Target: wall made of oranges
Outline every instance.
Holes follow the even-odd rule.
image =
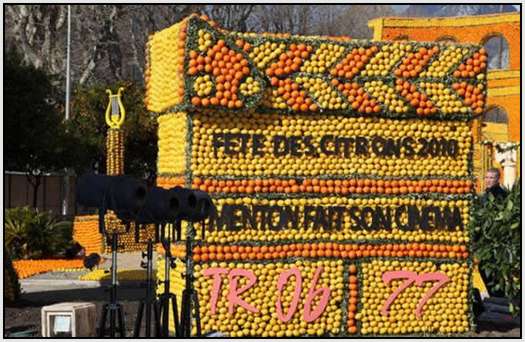
[[[472,201],[472,116],[481,113],[486,93],[486,56],[478,46],[349,41],[312,37],[234,33],[216,29],[216,25],[194,15],[185,21],[185,43],[183,74],[185,82],[183,104],[161,111],[159,122],[159,185],[166,187],[184,181],[187,186],[209,192],[217,209],[205,223],[190,224],[186,238],[195,240],[195,247],[187,253],[200,303],[200,315],[204,334],[218,332],[233,337],[369,336],[402,335],[446,336],[468,332],[472,318],[468,294],[471,268],[469,218]],[[149,103],[150,108],[162,107],[160,103]],[[163,70],[156,68],[156,82]],[[178,63],[158,56],[165,63]]]
[[[104,251],[104,242],[103,235],[99,231],[98,222],[98,215],[87,215],[83,216],[76,216],[73,225],[73,239],[86,249],[86,255],[93,253],[100,253]]]

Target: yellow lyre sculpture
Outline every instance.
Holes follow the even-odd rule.
[[[121,99],[121,95],[125,88],[121,87],[117,90],[117,94],[113,94],[110,89],[105,89],[109,96],[109,100],[107,108],[105,114],[105,119],[107,124],[110,128],[119,129],[124,121],[125,117],[125,109],[122,103]]]

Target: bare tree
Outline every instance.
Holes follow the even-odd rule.
[[[112,82],[124,79],[130,79],[141,82],[144,69],[144,51],[148,37],[152,33],[170,26],[193,12],[200,12],[204,5],[124,5],[112,4],[110,5],[71,5],[71,73],[73,85],[81,85],[89,83]],[[67,5],[6,5],[6,44],[18,46],[25,60],[36,67],[42,68],[55,77],[57,84],[63,84],[65,79],[66,34]]]
[[[248,30],[247,22],[253,12],[255,5],[243,4],[238,5],[209,5],[204,8],[204,13],[213,20],[219,23],[220,26],[225,29],[235,31],[244,32]]]
[[[367,26],[368,20],[375,17],[389,15],[393,13],[389,5],[283,5],[279,4],[259,5],[242,4],[238,5],[187,5],[122,5],[116,4],[100,5],[71,5],[71,79],[73,87],[93,83],[110,83],[124,79],[142,83],[143,79],[145,57],[144,52],[149,35],[172,25],[192,13],[205,13],[225,29],[237,31],[271,32],[310,35],[350,35],[357,38],[371,37],[371,32]],[[6,46],[17,45],[27,62],[45,70],[54,76],[59,89],[64,89],[65,74],[67,5],[20,5],[10,4],[5,7]]]
[[[41,68],[45,69],[52,74],[56,74],[65,68],[64,58],[65,54],[65,24],[67,13],[66,6],[52,5],[45,6],[37,5],[6,5],[6,27],[8,32],[5,37],[11,39],[21,52],[25,62],[32,64],[37,68]]]
[[[337,31],[333,31],[332,35],[347,35],[357,39],[372,39],[372,31],[368,26],[368,21],[372,19],[380,17],[391,16],[395,14],[390,5],[374,5],[368,4],[366,5],[352,5],[341,12],[341,14],[334,19],[331,25]]]
[[[273,5],[259,5],[256,11],[256,20],[253,25],[254,30],[258,32],[290,33],[293,34],[309,34],[314,14],[314,10],[316,6],[304,5]]]

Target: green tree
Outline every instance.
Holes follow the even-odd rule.
[[[490,193],[487,201],[477,203],[474,209],[471,224],[475,238],[475,256],[480,260],[480,272],[484,274],[487,285],[491,293],[497,295],[503,295],[511,299],[516,299],[521,293],[521,189],[520,182],[518,179],[505,199],[497,199]],[[520,310],[511,304],[511,311],[517,312]]]
[[[34,259],[54,257],[63,252],[72,242],[72,222],[68,221],[59,221],[49,212],[43,212],[27,207],[19,207],[6,210],[5,215],[4,228],[5,246],[13,259]]]
[[[87,87],[80,87],[74,92],[72,107],[72,118],[69,123],[69,131],[79,145],[84,147],[83,161],[81,165],[86,165],[98,163],[100,172],[105,173],[106,163],[106,157],[105,138],[108,128],[105,122],[105,113],[109,100],[105,90],[110,88],[114,92],[120,87],[124,87],[122,102],[126,111],[126,118],[122,128],[125,133],[125,148],[124,152],[125,158],[124,164],[126,174],[141,178],[148,174],[155,174],[156,170],[157,146],[157,124],[156,117],[147,111],[143,102],[144,90],[141,86],[130,82],[119,82],[115,84]]]
[[[22,58],[14,48],[9,48],[5,61],[4,76],[4,105],[5,167],[9,170],[25,172],[33,188],[33,196],[32,205],[36,208],[38,191],[44,172],[61,171],[68,163],[65,153],[67,148],[65,128],[55,98],[55,90],[51,83],[50,77],[43,71],[22,62]]]

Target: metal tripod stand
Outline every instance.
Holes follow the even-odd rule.
[[[99,337],[106,337],[106,319],[109,318],[109,336],[114,338],[118,331],[120,337],[125,337],[124,317],[121,304],[117,303],[117,259],[118,237],[117,233],[113,231],[111,245],[112,243],[112,263],[111,270],[112,272],[110,290],[110,303],[104,304],[99,326]],[[117,318],[118,320],[118,327],[117,324]]]
[[[200,308],[198,299],[198,295],[193,286],[194,277],[192,276],[192,272],[188,272],[192,267],[191,263],[192,251],[192,240],[187,236],[186,243],[186,267],[185,288],[182,295],[181,314],[181,333],[179,337],[191,337],[192,317],[192,307],[195,312],[196,336],[198,337],[202,336],[200,313]],[[176,223],[178,231],[180,231],[180,219]],[[203,235],[204,233],[204,221],[203,224]]]
[[[164,283],[164,293],[159,296],[160,318],[160,336],[165,337],[169,337],[169,317],[170,301],[171,301],[174,318],[175,331],[177,338],[180,331],[176,295],[170,292],[170,269],[175,266],[175,261],[171,253],[171,237],[169,233],[167,239],[162,236],[162,244],[165,251],[165,280],[158,283]]]
[[[160,335],[159,305],[155,295],[155,292],[153,288],[153,264],[152,260],[153,256],[153,243],[151,239],[149,239],[146,253],[142,252],[142,256],[147,258],[146,264],[141,260],[141,267],[146,268],[147,270],[146,295],[144,299],[140,302],[135,323],[135,327],[133,337],[139,337],[141,328],[144,309],[145,309],[145,337],[151,337],[151,312],[153,309],[154,317],[154,329],[155,337],[159,337]]]

